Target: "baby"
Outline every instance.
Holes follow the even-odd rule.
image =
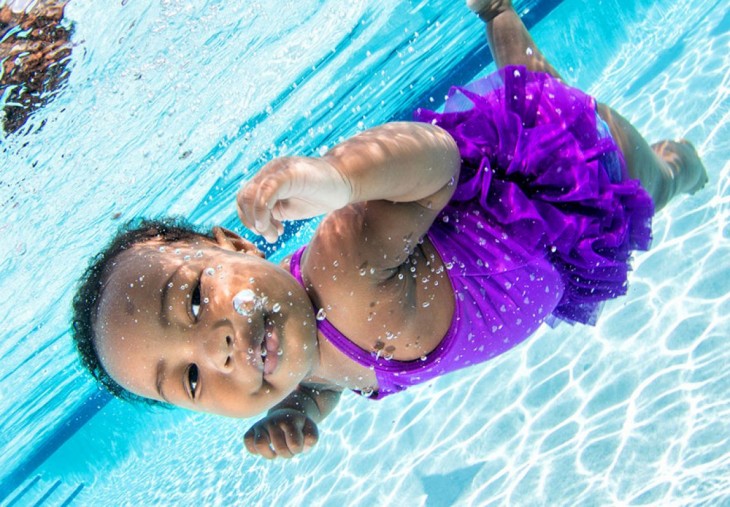
[[[652,214],[677,194],[696,191],[706,183],[706,173],[692,145],[684,141],[649,146],[625,119],[585,94],[566,85],[535,45],[509,1],[469,1],[467,5],[487,23],[487,34],[499,72],[451,92],[443,114],[418,109],[415,122],[390,123],[354,136],[319,158],[287,157],[272,160],[237,195],[239,216],[245,225],[274,243],[282,232],[282,222],[326,214],[308,246],[276,265],[266,260],[253,244],[232,232],[216,226],[209,236],[170,220],[144,222],[120,234],[88,269],[74,302],[74,335],[83,362],[98,381],[122,399],[144,399],[238,418],[267,413],[244,435],[247,449],[266,458],[289,458],[310,448],[318,441],[317,424],[333,410],[345,388],[376,400],[440,375],[490,359],[522,342],[545,321],[595,322],[601,302],[625,293],[631,250],[649,247]]]

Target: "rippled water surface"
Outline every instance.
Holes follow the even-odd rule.
[[[2,139],[0,200],[3,204],[0,297],[3,304],[0,375],[0,481],[30,505],[58,482],[53,493],[83,505],[182,505],[198,503],[229,505],[730,505],[730,352],[728,334],[730,327],[730,175],[730,14],[725,2],[634,1],[581,1],[523,3],[539,21],[532,34],[566,78],[621,111],[650,139],[686,137],[694,141],[710,173],[710,185],[694,196],[680,198],[656,217],[654,248],[636,257],[628,296],[607,304],[597,326],[542,329],[533,338],[497,359],[378,402],[345,395],[336,412],[322,424],[320,444],[309,454],[288,462],[269,462],[246,455],[240,438],[250,423],[179,411],[147,411],[103,398],[79,369],[67,335],[71,291],[89,256],[103,244],[120,221],[141,214],[180,213],[202,223],[235,225],[232,197],[243,178],[275,154],[316,153],[357,131],[406,114],[415,105],[439,106],[447,79],[466,81],[480,72],[481,27],[460,2],[342,1],[238,2],[179,0],[107,2],[103,11],[90,0],[72,0],[67,12],[76,25],[69,87],[31,121],[27,132]],[[287,249],[305,242],[312,225],[291,228]]]

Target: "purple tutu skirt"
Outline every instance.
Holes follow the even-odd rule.
[[[566,321],[594,324],[602,302],[626,293],[631,250],[647,250],[651,241],[651,221],[654,209],[651,198],[636,179],[630,181],[622,154],[601,119],[597,116],[595,99],[543,73],[532,72],[523,67],[508,67],[464,87],[452,87],[442,113],[420,109],[415,112],[415,120],[433,123],[447,130],[457,142],[462,159],[460,181],[455,194],[445,213],[466,203],[477,204],[487,220],[519,244],[523,252],[548,257],[560,274],[565,287],[563,296],[552,315]]]

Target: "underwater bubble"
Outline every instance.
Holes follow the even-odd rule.
[[[160,252],[163,253],[166,251],[166,247],[164,246],[160,246],[159,249]]]
[[[427,360],[427,356],[426,355],[422,355],[424,356],[421,356],[420,360],[425,362]]]
[[[205,269],[204,273],[208,276],[213,276],[215,273],[215,269],[211,267],[209,267]]]
[[[178,248],[174,250],[174,253],[177,255],[179,255],[181,252],[182,251]]]
[[[248,348],[248,354],[253,354],[254,352],[253,348]]]
[[[188,261],[190,261],[191,257],[190,255],[185,255],[183,258],[183,260],[187,262]]]
[[[262,348],[261,355],[262,357],[266,357],[268,352],[266,348]]]
[[[189,286],[188,284],[184,284],[180,286],[180,290],[186,290]]]
[[[203,299],[203,303],[206,304],[210,303],[209,302],[209,297],[208,299],[207,297]]]
[[[363,268],[364,269],[360,269],[359,272],[360,276],[365,276],[367,274],[367,270]]]
[[[250,289],[244,289],[235,295],[233,299],[233,306],[237,313],[243,316],[250,316],[256,309],[256,301],[257,299],[255,293]]]
[[[273,307],[272,305],[272,310],[274,313],[278,313],[281,309],[281,305],[277,302],[278,303],[274,303]]]
[[[195,257],[198,258],[202,258],[204,254],[203,254],[202,250],[198,250],[197,252],[196,250]]]
[[[404,276],[402,273],[399,273],[398,275],[398,279],[401,280],[403,280]]]
[[[277,351],[277,355],[279,356],[282,356],[283,354],[283,349],[279,348]]]
[[[426,308],[430,306],[430,303],[428,302],[423,302],[422,305],[422,307]]]
[[[319,321],[321,321],[325,320],[326,316],[326,312],[325,312],[324,308],[320,308],[316,315],[316,319]]]

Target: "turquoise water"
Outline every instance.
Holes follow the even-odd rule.
[[[443,100],[446,84],[468,81],[478,73],[483,37],[479,22],[467,14],[461,1],[313,1],[245,3],[210,1],[113,2],[102,11],[90,0],[73,0],[66,12],[76,23],[71,77],[64,93],[34,117],[27,133],[2,139],[1,290],[3,304],[0,351],[0,503],[61,505],[68,498],[77,505],[230,505],[730,505],[730,393],[728,334],[730,262],[730,162],[730,13],[724,2],[636,1],[627,9],[621,0],[517,3],[534,25],[534,37],[567,79],[618,109],[652,140],[686,136],[695,142],[710,172],[710,185],[696,196],[679,199],[656,217],[654,249],[636,256],[629,295],[607,305],[597,327],[545,329],[505,356],[376,403],[349,394],[321,427],[321,441],[312,453],[289,462],[269,462],[246,455],[240,438],[250,423],[179,411],[150,411],[107,400],[81,373],[67,336],[70,293],[89,256],[103,244],[120,221],[138,214],[179,213],[202,223],[234,224],[233,194],[244,177],[277,153],[316,153],[359,130]],[[291,232],[286,251],[306,241],[312,225]]]

